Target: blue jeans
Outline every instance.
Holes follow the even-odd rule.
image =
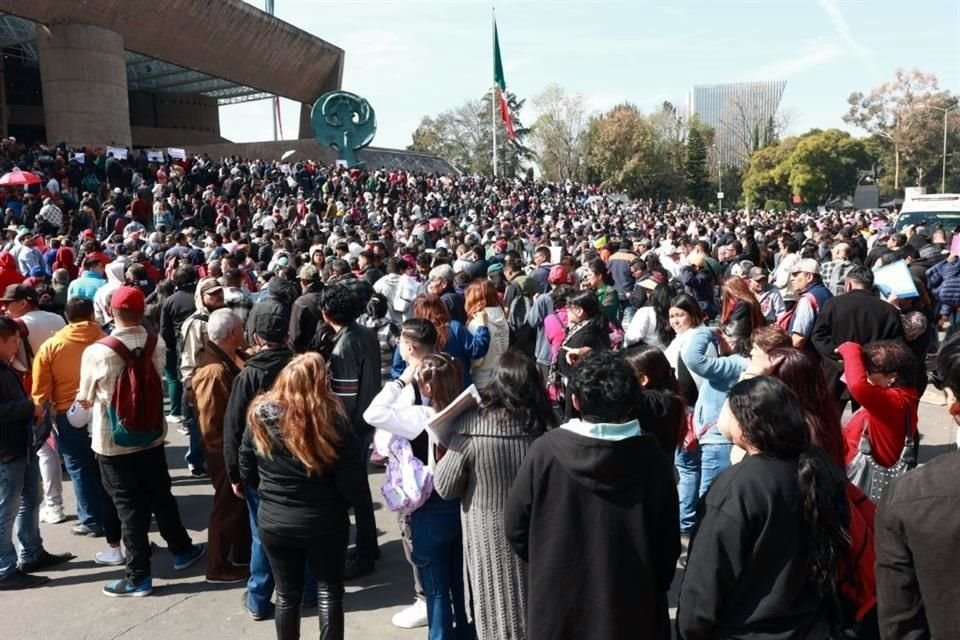
[[[67,472],[72,481],[77,503],[78,521],[90,529],[98,532],[103,530],[102,513],[101,488],[95,467],[96,463],[91,445],[91,438],[86,428],[74,428],[69,424],[66,413],[56,415],[58,449],[62,453]]]
[[[187,398],[187,389],[183,386],[182,401],[182,412],[184,423],[188,430],[189,434],[189,446],[184,458],[186,463],[194,469],[202,472],[206,472],[203,450],[203,443],[202,436],[197,419],[196,410]]]
[[[434,493],[427,502],[411,515],[412,557],[422,580],[428,615],[428,640],[464,640],[475,637],[473,630],[467,621],[464,595],[463,550],[460,515],[460,499],[444,500]]]
[[[682,533],[691,533],[697,521],[697,505],[700,498],[705,494],[719,473],[731,465],[732,444],[702,444],[697,448],[691,451],[676,450],[675,463],[679,476],[678,491],[679,497],[680,529]]]
[[[179,363],[179,358],[175,349],[168,348],[166,354],[166,361],[164,370],[167,384],[167,390],[170,402],[170,415],[182,416],[182,399],[183,389],[178,369]]]
[[[17,570],[18,554],[13,542],[14,532],[19,542],[19,559],[21,563],[36,560],[44,549],[39,527],[39,509],[42,503],[41,482],[37,454],[31,450],[28,455],[8,462],[0,463],[0,580]]]
[[[260,499],[256,490],[244,485],[252,541],[249,570],[250,574],[247,584],[247,606],[250,611],[258,615],[266,614],[275,587],[275,583],[270,564],[260,538],[257,517]],[[315,603],[317,595],[317,580],[314,572],[308,563],[306,568],[305,581],[303,590],[305,600]]]

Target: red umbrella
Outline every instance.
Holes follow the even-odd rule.
[[[15,167],[12,171],[0,177],[0,186],[24,186],[32,184],[37,184],[41,183],[41,178],[31,172],[23,171]]]

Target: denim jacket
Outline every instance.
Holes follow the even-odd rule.
[[[717,357],[706,354],[712,344],[719,353],[719,342],[714,329],[706,327],[698,327],[681,356],[685,365],[691,373],[701,376],[705,380],[699,391],[699,396],[694,409],[694,427],[699,435],[708,424],[709,428],[699,438],[701,444],[728,444],[729,442],[718,430],[716,423],[728,392],[738,381],[741,373],[746,369],[749,361],[740,355],[721,356]]]

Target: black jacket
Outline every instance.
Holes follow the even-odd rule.
[[[293,351],[284,347],[277,349],[262,349],[250,358],[234,381],[225,412],[223,430],[223,452],[225,464],[231,483],[239,483],[241,479],[239,460],[241,442],[246,429],[246,413],[250,403],[256,395],[272,386],[280,372],[293,357]]]
[[[804,518],[795,460],[781,460],[762,455],[748,455],[740,463],[720,473],[698,506],[699,525],[692,539],[678,604],[677,621],[678,637],[684,640],[756,639],[771,640],[821,640],[829,636],[828,605],[812,580],[805,540],[797,533],[803,529]],[[843,501],[845,481],[839,469],[821,451],[811,450],[822,457],[824,468],[836,475],[822,484],[821,490],[828,490],[833,483],[837,501]]]
[[[379,341],[376,334],[368,328],[354,322],[342,329],[336,336],[334,346],[328,362],[330,373],[332,391],[342,399],[347,416],[357,434],[365,434],[373,429],[363,420],[362,415],[381,388],[381,365]]]
[[[278,307],[283,309],[279,312],[289,314],[291,309],[299,294],[297,287],[290,282],[279,276],[273,276],[267,285],[266,292],[252,307],[246,321],[245,330],[247,341],[252,344],[254,336],[257,319],[260,315],[270,315],[278,313]]]
[[[307,351],[316,332],[318,324],[322,321],[322,316],[320,306],[323,285],[318,282],[310,285],[306,292],[294,302],[291,310],[290,327],[290,345],[297,354]]]
[[[671,636],[667,599],[680,551],[678,501],[671,462],[660,451],[655,438],[645,435],[616,441],[595,439],[559,427],[538,438],[529,448],[508,496],[504,514],[505,535],[516,553],[529,564],[528,619],[528,640],[633,640],[637,638],[669,640]]]
[[[956,548],[960,532],[960,455],[951,451],[894,481],[885,491],[878,507],[875,530],[876,534],[878,617],[882,637],[906,640],[960,638],[960,582],[956,579],[960,570],[960,556]]]
[[[195,312],[195,286],[185,289],[179,289],[162,302],[160,314],[160,334],[168,350],[177,351],[180,343],[181,329],[186,319]]]
[[[842,362],[834,350],[846,341],[853,341],[863,345],[880,340],[903,340],[903,330],[899,312],[895,307],[870,292],[862,290],[853,290],[847,293],[830,298],[823,304],[813,329],[811,340],[821,359],[829,387],[839,394],[845,389],[839,381],[843,368]]]
[[[270,457],[257,453],[250,428],[244,432],[240,455],[240,475],[249,486],[257,487],[261,502],[258,514],[258,525],[273,534],[302,538],[312,538],[325,535],[339,535],[346,541],[349,528],[348,510],[351,504],[358,503],[363,491],[368,491],[365,462],[360,442],[345,418],[340,418],[336,427],[341,441],[337,448],[338,459],[333,467],[319,474],[308,474],[306,467],[289,452],[281,443],[275,415],[268,411],[261,411],[267,431],[272,441]]]
[[[17,375],[7,362],[0,362],[0,414],[3,418],[0,422],[0,462],[8,462],[26,456],[33,443],[34,403],[25,392]]]

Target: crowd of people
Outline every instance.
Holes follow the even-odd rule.
[[[911,638],[960,636],[960,619],[952,606],[958,458],[950,453],[917,470],[918,402],[930,379],[946,392],[951,416],[960,417],[960,338],[939,337],[960,325],[960,263],[948,244],[953,230],[933,225],[894,230],[888,214],[857,211],[790,212],[708,211],[669,202],[620,202],[594,186],[500,178],[199,157],[155,163],[140,155],[117,159],[87,150],[80,163],[67,147],[26,147],[9,138],[0,143],[0,168],[36,172],[40,185],[1,193],[6,235],[0,259],[0,556],[0,591],[44,585],[40,571],[74,558],[45,550],[39,525],[64,522],[61,460],[75,490],[78,520],[71,533],[105,539],[95,563],[124,567],[124,576],[102,587],[108,597],[143,597],[153,592],[149,527],[154,518],[178,571],[205,559],[207,582],[244,585],[243,606],[253,620],[274,618],[278,639],[298,638],[303,607],[317,607],[321,639],[344,638],[344,582],[375,572],[380,553],[368,472],[384,465],[383,503],[397,514],[414,602],[392,618],[398,628],[426,627],[430,640],[701,638]],[[193,542],[180,520],[164,449],[168,422],[190,438],[183,465],[213,485],[206,544]],[[876,286],[878,268],[901,268],[916,294]],[[667,598],[679,565],[684,568],[674,623]]]

